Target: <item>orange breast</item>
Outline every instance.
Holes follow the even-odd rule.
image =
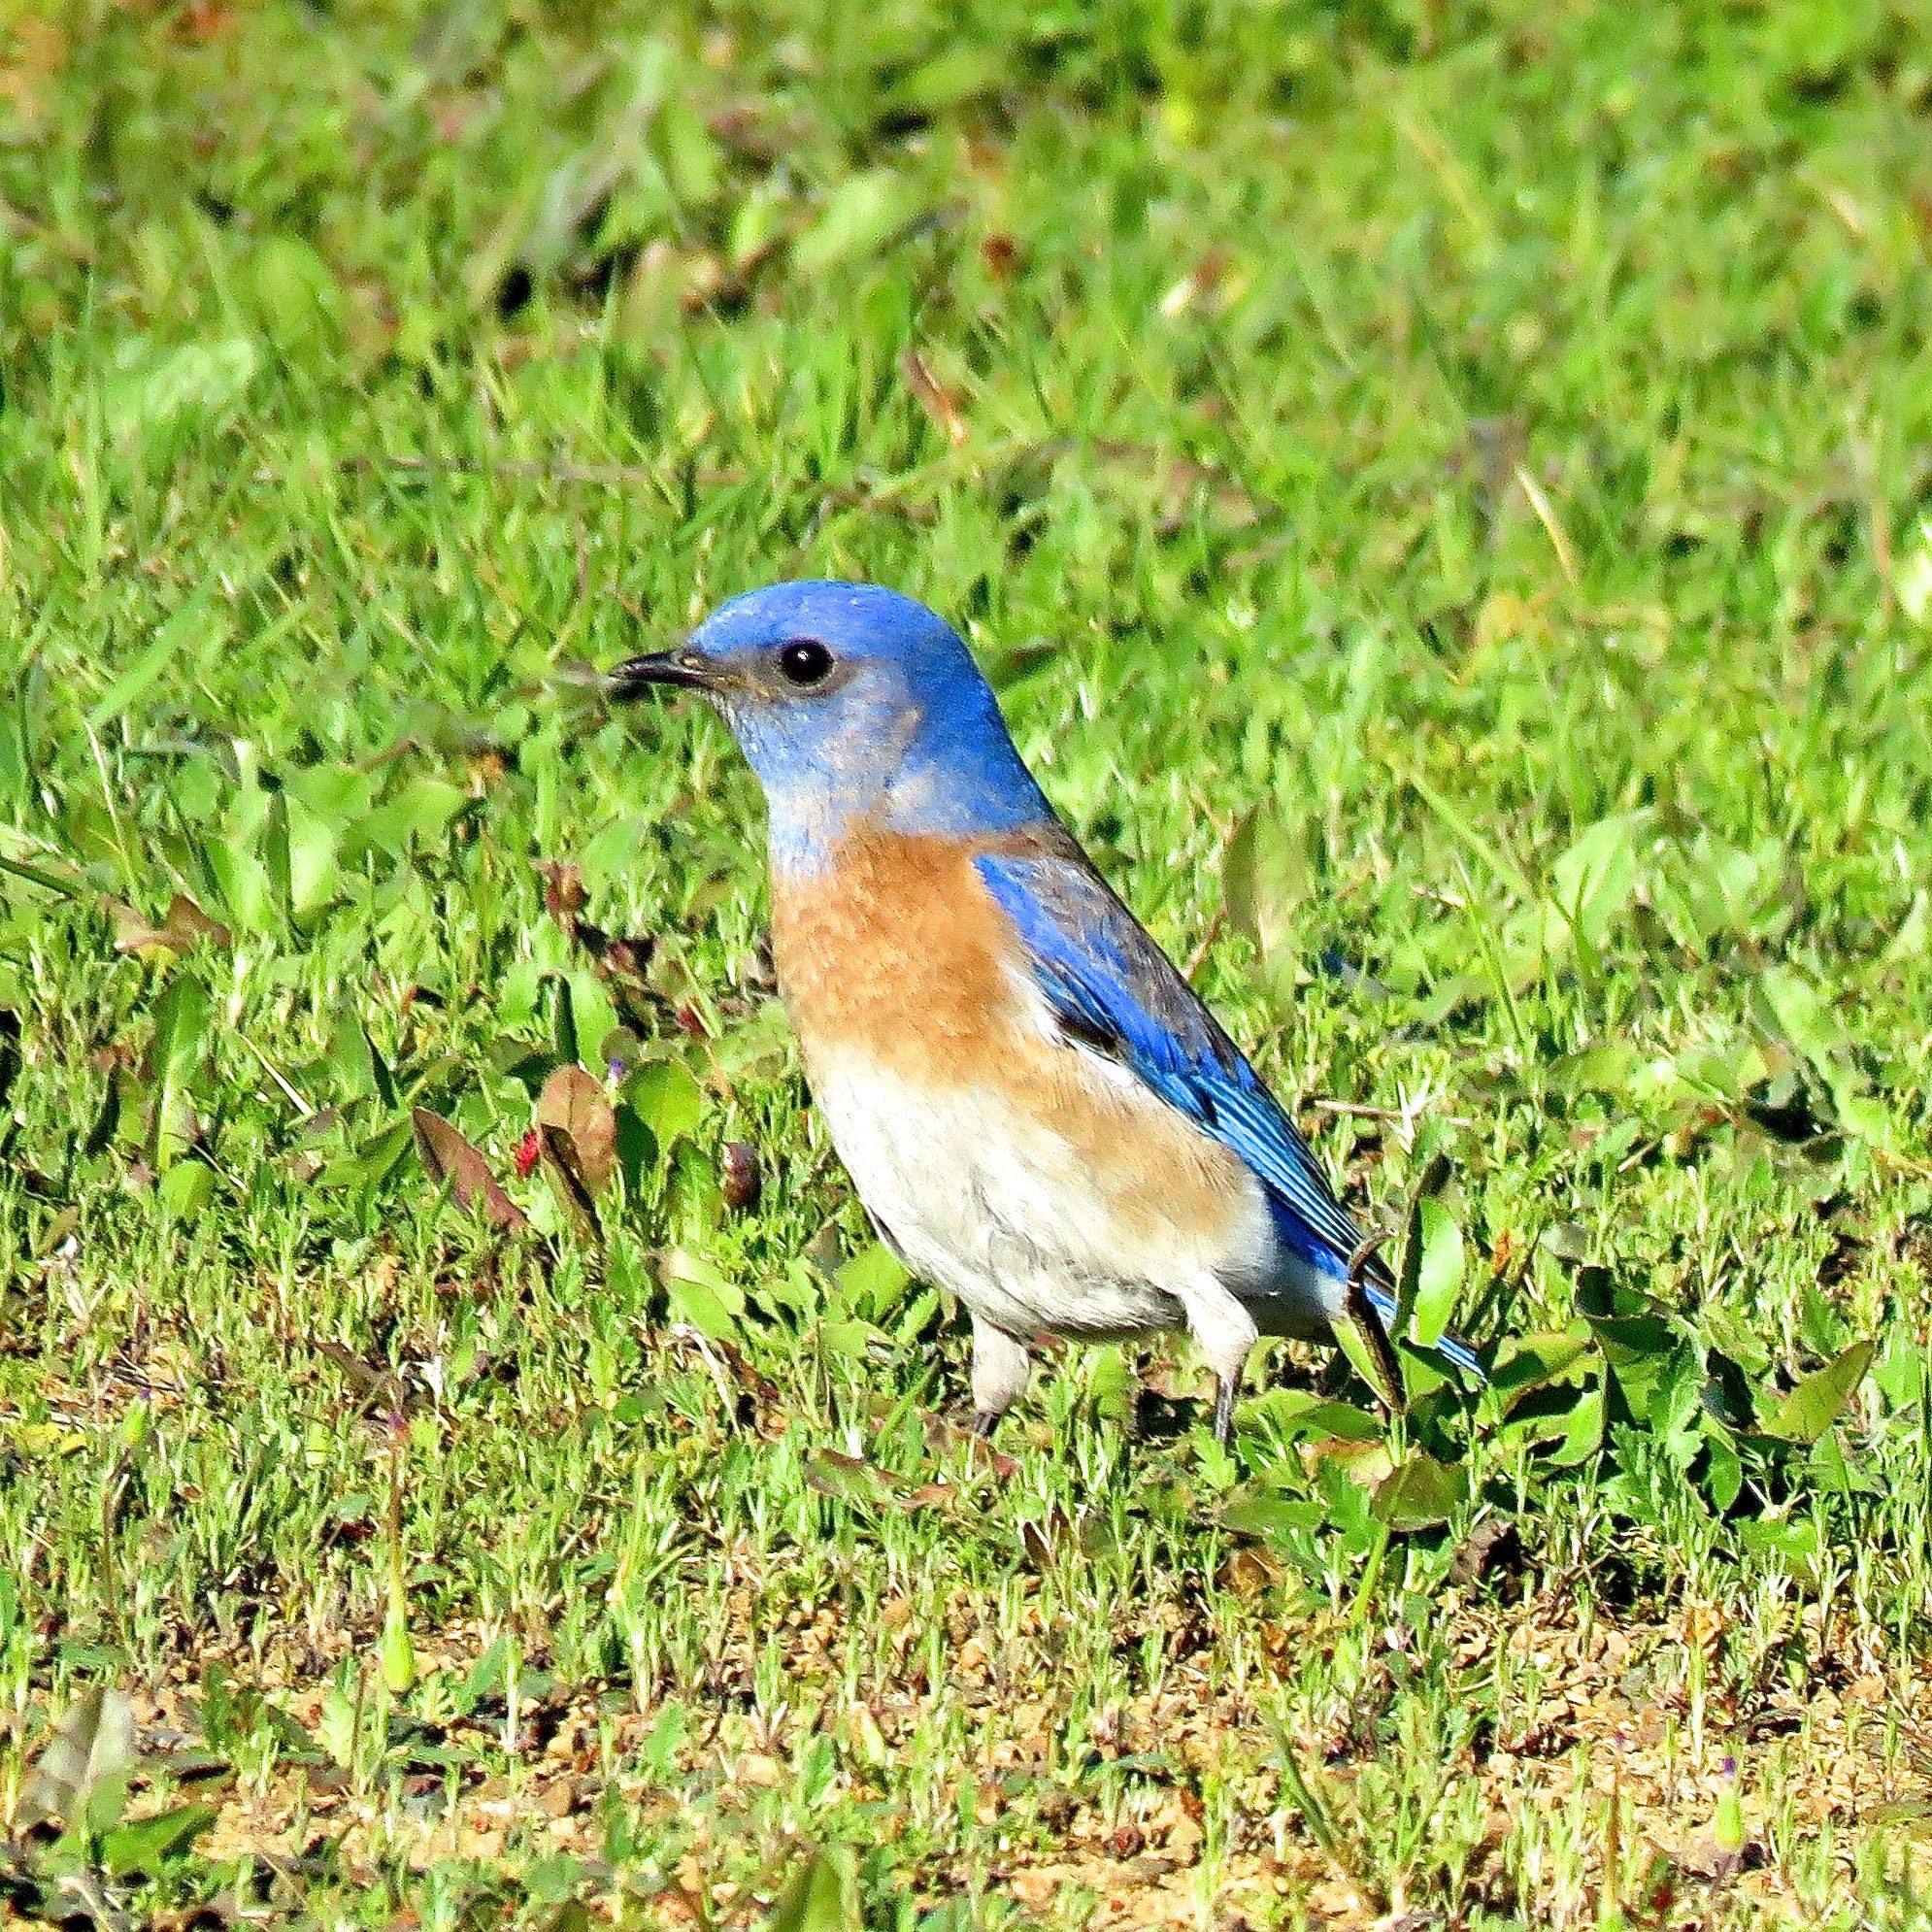
[[[1255,1188],[1236,1157],[1122,1071],[1116,1075],[1032,1024],[1014,983],[1012,945],[1002,914],[974,865],[975,848],[955,840],[866,829],[849,838],[834,862],[805,886],[774,885],[773,938],[776,966],[810,1076],[838,1057],[861,1056],[882,1074],[933,1087],[996,1093],[1028,1134],[1044,1131],[1054,1150],[1047,1165],[1066,1159],[1132,1235],[1158,1240],[1164,1232],[1219,1232]]]
[[[856,1048],[893,1071],[939,1082],[971,1083],[998,1037],[1011,1034],[1011,992],[998,910],[973,864],[972,849],[954,839],[898,833],[868,826],[847,837],[834,862],[803,886],[774,883],[773,942],[776,970],[809,1064],[822,1052]]]

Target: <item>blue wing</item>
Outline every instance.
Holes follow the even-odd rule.
[[[1069,1037],[1111,1055],[1244,1161],[1270,1195],[1281,1235],[1302,1257],[1324,1272],[1343,1279],[1363,1235],[1336,1196],[1308,1144],[1238,1049],[1137,920],[1068,839],[1066,849],[983,853],[975,865],[1024,945],[1037,983]],[[1447,1336],[1439,1346],[1444,1356],[1476,1374],[1481,1367],[1467,1346]],[[1386,1327],[1396,1311],[1385,1282],[1365,1285]]]

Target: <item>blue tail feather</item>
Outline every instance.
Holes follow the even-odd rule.
[[[1433,1346],[1433,1350],[1455,1367],[1474,1377],[1480,1382],[1486,1382],[1486,1375],[1473,1348],[1459,1337],[1446,1331]],[[1396,1339],[1393,1326],[1398,1310],[1395,1297],[1384,1288],[1371,1282],[1364,1284],[1365,1297],[1383,1323],[1392,1340]]]

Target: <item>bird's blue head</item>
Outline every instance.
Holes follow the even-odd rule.
[[[657,683],[702,690],[716,705],[761,783],[768,804],[774,867],[788,875],[812,871],[861,816],[897,831],[971,836],[1014,829],[1049,818],[1050,810],[1012,743],[993,694],[959,636],[938,616],[912,598],[869,584],[809,581],[780,583],[739,596],[719,608],[677,649],[620,664],[609,677],[613,695],[631,697]]]

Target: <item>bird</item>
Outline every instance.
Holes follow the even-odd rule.
[[[913,1275],[952,1294],[971,1316],[973,1433],[987,1438],[1029,1382],[1032,1346],[1049,1337],[1111,1339],[1185,1328],[1215,1374],[1214,1435],[1228,1447],[1245,1367],[1260,1334],[1330,1341],[1353,1328],[1386,1403],[1402,1400],[1393,1349],[1394,1283],[1297,1127],[1231,1038],[1068,831],[1016,749],[991,687],[956,629],[919,601],[880,584],[811,580],[776,583],[725,601],[675,646],[617,664],[604,685],[620,702],[667,687],[700,692],[719,713],[760,783],[767,811],[773,964],[816,1107],[879,1235]],[[1482,1365],[1467,1342],[1448,1334],[1434,1346],[1444,1359],[1480,1380]]]

